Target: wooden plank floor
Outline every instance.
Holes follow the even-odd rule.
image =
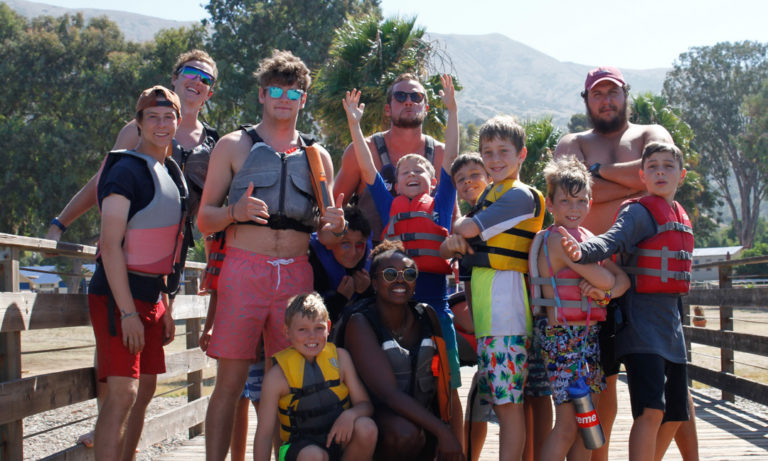
[[[749,414],[733,404],[710,398],[705,394],[694,389],[692,392],[696,409],[700,460],[768,460],[768,417],[764,415]],[[613,431],[609,459],[614,460],[627,460],[627,447],[632,420],[629,405],[629,395],[623,374],[619,381],[618,389],[619,411]],[[161,461],[205,460],[204,437],[200,436],[186,442],[176,450],[157,459]],[[498,460],[498,425],[489,424],[488,433],[481,457],[481,461]],[[466,398],[474,369],[464,367],[462,371],[463,386],[459,390],[462,402],[466,402]],[[663,460],[683,460],[674,443],[673,443]],[[249,427],[251,441],[256,427],[256,417],[252,409]],[[247,460],[251,460],[252,446],[249,446]]]

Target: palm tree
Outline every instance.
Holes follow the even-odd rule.
[[[439,75],[431,72],[431,63],[438,54],[431,44],[423,39],[425,29],[415,27],[415,18],[405,19],[395,17],[382,20],[375,15],[369,15],[350,20],[338,30],[331,46],[328,60],[316,74],[313,92],[316,97],[313,113],[318,115],[318,121],[325,136],[324,142],[337,162],[347,144],[351,141],[345,115],[340,103],[346,91],[355,88],[362,90],[361,102],[366,103],[366,110],[361,125],[364,134],[387,129],[390,125],[384,114],[387,88],[400,73],[410,72],[420,77],[426,88],[430,110],[424,124],[424,132],[442,139],[445,121],[444,111],[432,109],[442,107],[438,92],[440,85]]]
[[[687,211],[691,218],[698,246],[706,246],[706,242],[713,237],[717,229],[717,222],[712,218],[714,208],[717,204],[717,199],[714,193],[707,188],[707,184],[702,175],[696,170],[699,165],[699,154],[690,146],[694,135],[692,128],[682,119],[680,110],[669,105],[665,97],[647,92],[634,97],[632,104],[630,122],[640,124],[657,124],[663,126],[671,134],[674,144],[681,149],[685,157],[685,166],[688,170],[686,178],[676,194],[676,199]]]

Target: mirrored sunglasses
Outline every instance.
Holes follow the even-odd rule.
[[[399,275],[402,275],[403,280],[410,283],[416,280],[418,276],[418,272],[417,268],[413,267],[409,267],[399,271],[393,267],[389,267],[382,270],[381,273],[384,280],[388,282],[393,282],[397,279]]]
[[[185,78],[192,80],[198,77],[202,83],[208,86],[212,86],[215,80],[212,75],[211,75],[206,72],[194,67],[190,66],[184,66],[178,71],[178,75],[180,75]]]
[[[294,101],[299,100],[304,93],[303,90],[296,89],[292,89],[284,90],[283,88],[275,86],[268,87],[269,96],[274,99],[278,99],[282,97],[282,96],[285,91],[287,99]]]
[[[405,102],[409,95],[411,100],[414,103],[419,103],[423,101],[425,97],[424,93],[416,92],[411,92],[395,91],[393,94],[395,100],[401,103]]]

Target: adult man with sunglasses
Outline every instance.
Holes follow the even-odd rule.
[[[444,153],[444,144],[422,133],[422,126],[429,108],[424,87],[414,74],[406,73],[398,76],[387,90],[384,113],[390,120],[390,129],[373,134],[366,141],[373,155],[374,163],[394,197],[395,167],[399,159],[406,154],[415,153],[423,155],[437,168],[441,165]],[[366,188],[365,182],[361,180],[361,171],[355,156],[354,147],[351,143],[344,152],[341,162],[341,167],[335,180],[334,191],[335,196],[343,192],[347,202],[356,194],[358,198],[358,206],[371,224],[373,240],[377,242],[380,237],[382,228],[381,222],[372,199]]]
[[[307,256],[311,231],[316,229],[321,243],[331,247],[346,234],[347,226],[341,207],[328,207],[317,221],[317,207],[306,150],[313,140],[295,130],[298,113],[304,106],[311,81],[309,70],[301,60],[290,52],[275,50],[271,57],[262,60],[255,75],[259,83],[258,98],[263,105],[261,122],[254,127],[246,126],[223,137],[217,145],[212,156],[198,220],[199,229],[204,233],[226,230],[226,255],[219,277],[218,304],[213,332],[206,354],[218,359],[217,379],[206,416],[206,452],[208,460],[224,460],[229,445],[235,404],[243,388],[250,363],[258,359],[256,352],[259,339],[263,337],[266,358],[290,345],[284,333],[284,315],[289,299],[296,295],[313,291],[312,269]],[[330,155],[315,143],[328,178],[334,177]]]
[[[666,129],[659,125],[642,125],[629,123],[629,86],[620,70],[614,67],[602,66],[591,70],[587,76],[584,90],[581,95],[585,103],[588,118],[593,128],[582,132],[567,134],[559,141],[553,157],[574,156],[586,165],[593,177],[592,193],[593,203],[589,213],[583,223],[584,227],[596,234],[604,233],[612,224],[620,205],[627,199],[644,195],[647,188],[638,175],[643,149],[649,143],[655,141],[673,143],[672,137]],[[614,357],[615,325],[614,317],[615,307],[613,302],[609,308],[608,320],[601,323],[600,336],[601,360],[608,386],[601,396],[598,415],[606,435],[606,444],[592,454],[592,460],[607,460],[611,429],[617,412],[616,384],[620,365],[618,358]],[[689,395],[690,420],[681,425],[676,434],[665,433],[663,425],[658,439],[664,451],[674,436],[685,460],[697,460],[698,456],[694,409]]]

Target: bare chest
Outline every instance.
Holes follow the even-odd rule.
[[[592,164],[596,163],[609,164],[621,163],[636,160],[641,157],[644,144],[644,134],[635,130],[629,129],[620,136],[612,137],[606,137],[595,134],[583,135],[579,140],[581,151],[587,164]]]

